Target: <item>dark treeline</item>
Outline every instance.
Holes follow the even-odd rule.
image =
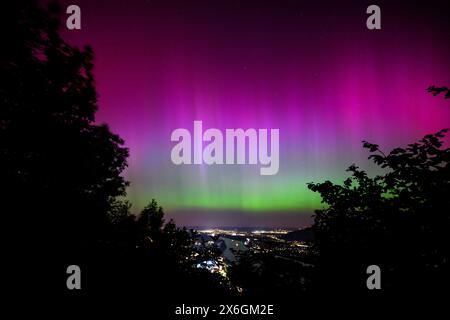
[[[159,301],[196,299],[202,301],[219,297],[300,297],[306,294],[328,292],[366,292],[366,266],[373,264],[381,266],[383,292],[429,292],[448,285],[450,226],[450,149],[443,147],[444,130],[426,136],[418,142],[384,153],[378,145],[364,142],[363,146],[371,152],[370,158],[387,172],[372,178],[353,164],[348,170],[352,176],[339,185],[329,181],[309,184],[309,188],[322,196],[326,208],[316,212],[313,228],[315,239],[305,259],[315,267],[312,269],[278,259],[269,253],[248,252],[241,257],[241,262],[230,267],[229,280],[195,267],[197,262],[219,255],[214,250],[198,252],[193,247],[193,233],[178,227],[171,221],[165,221],[163,211],[154,200],[137,216],[130,214],[130,204],[125,200],[127,183],[121,175],[127,164],[128,151],[119,136],[111,132],[107,125],[95,123],[95,114],[98,108],[93,73],[93,51],[88,46],[81,50],[68,45],[59,35],[58,5],[52,4],[46,10],[30,1],[4,5],[0,19],[3,45],[0,54],[0,171],[2,227],[9,258],[4,260],[8,268],[7,278],[17,291],[44,290],[72,295],[120,294],[133,295],[143,292],[158,297]],[[66,266],[78,264],[83,272],[83,289],[79,292],[66,290]],[[429,91],[435,95],[442,93],[449,99],[448,88],[429,87]]]

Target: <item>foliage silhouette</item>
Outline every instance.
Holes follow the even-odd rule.
[[[195,266],[206,257],[199,253],[195,250],[193,234],[184,228],[177,227],[172,219],[165,223],[163,210],[156,201],[152,200],[141,212],[138,216],[128,214],[120,214],[114,220],[112,231],[107,244],[96,252],[101,254],[94,265],[98,269],[92,282],[95,286],[91,291],[98,292],[126,292],[147,293],[151,292],[158,297],[158,301],[176,301],[180,299],[184,303],[207,292],[212,295],[201,298],[206,300],[217,296],[224,297],[231,296],[231,292],[227,281],[220,276],[198,268]],[[207,253],[207,257],[212,258],[211,253]],[[112,277],[115,281],[111,282]]]
[[[352,175],[341,184],[336,184],[329,181],[308,184],[309,189],[320,193],[327,208],[316,210],[314,225],[316,240],[313,249],[317,257],[317,272],[314,286],[319,290],[324,289],[342,291],[367,291],[365,281],[367,279],[366,268],[372,264],[380,265],[382,272],[382,284],[384,290],[408,292],[422,292],[427,289],[445,288],[449,283],[448,273],[450,257],[449,245],[450,241],[450,215],[448,210],[450,203],[450,148],[444,148],[444,137],[448,130],[444,129],[434,134],[429,134],[419,141],[404,148],[396,148],[386,155],[378,145],[363,141],[363,145],[371,154],[369,158],[382,168],[386,169],[386,173],[372,178],[365,172],[353,164],[347,169]]]
[[[64,280],[65,270],[60,267],[81,258],[94,242],[103,239],[109,227],[108,216],[114,205],[116,197],[125,195],[127,183],[120,174],[125,169],[128,152],[119,136],[111,132],[106,124],[96,124],[97,98],[92,72],[93,66],[93,51],[88,47],[80,50],[69,45],[58,35],[59,11],[57,4],[51,3],[48,10],[41,8],[36,1],[6,3],[0,16],[2,41],[7,44],[2,47],[0,62],[0,152],[2,211],[7,213],[7,227],[15,236],[13,253],[17,262],[12,268],[34,264],[39,261],[43,274],[59,274]],[[40,277],[25,281],[34,281]]]

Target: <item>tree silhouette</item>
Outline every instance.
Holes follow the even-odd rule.
[[[139,292],[156,295],[159,301],[179,301],[185,303],[191,298],[201,296],[208,292],[208,296],[202,297],[206,300],[221,297],[228,296],[230,292],[227,281],[220,276],[196,267],[199,262],[206,259],[205,252],[199,252],[194,245],[194,238],[191,232],[176,226],[173,220],[165,221],[163,209],[153,199],[138,215],[124,214],[120,213],[126,204],[119,204],[120,210],[113,223],[108,243],[103,244],[101,250],[98,250],[92,274],[92,292],[100,292],[104,294],[114,294],[124,292]],[[208,251],[207,259],[214,257]]]
[[[93,76],[93,53],[90,47],[80,50],[69,45],[58,35],[58,6],[51,4],[48,10],[41,8],[36,1],[5,3],[1,16],[1,34],[3,43],[0,61],[0,174],[2,202],[2,211],[8,219],[5,224],[14,235],[13,241],[19,264],[22,259],[29,259],[29,265],[38,260],[46,264],[50,273],[54,271],[49,265],[56,266],[51,262],[57,259],[65,266],[68,259],[79,261],[76,257],[82,254],[107,233],[109,212],[113,209],[116,196],[124,196],[127,183],[120,174],[126,166],[127,150],[122,147],[122,139],[110,131],[107,124],[96,124],[97,99]]]
[[[363,141],[363,147],[373,153],[368,157],[382,168],[386,169],[386,173],[372,178],[365,172],[354,165],[349,167],[350,177],[341,184],[335,184],[329,181],[308,184],[309,189],[319,193],[327,207],[316,211],[314,226],[316,238],[314,249],[318,256],[317,271],[317,284],[319,289],[325,287],[330,290],[365,290],[366,268],[372,264],[380,265],[383,275],[383,289],[392,291],[417,292],[426,289],[444,288],[448,283],[448,272],[450,257],[449,242],[450,215],[448,210],[450,203],[450,148],[444,148],[443,139],[448,130],[444,129],[434,134],[426,135],[423,139],[404,148],[397,148],[388,153],[383,152],[378,145]]]

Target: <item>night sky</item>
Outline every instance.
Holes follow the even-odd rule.
[[[448,1],[424,1],[420,4],[404,1],[307,1],[70,1],[62,1],[62,8],[74,3],[81,7],[82,29],[78,31],[63,30],[63,36],[69,43],[80,46],[88,44],[93,47],[96,57],[94,70],[99,98],[98,122],[105,122],[124,139],[130,151],[129,166],[125,174],[131,185],[127,192],[135,213],[154,197],[178,224],[204,226],[303,226],[311,223],[313,210],[322,206],[319,196],[307,189],[306,182],[341,181],[346,175],[345,168],[354,163],[374,174],[377,170],[367,159],[368,154],[361,146],[361,139],[376,143],[386,150],[410,143],[425,135],[450,126],[450,106],[442,97],[434,97],[425,91],[429,85],[450,85],[450,29]],[[201,120],[206,128],[280,129],[280,167],[277,175],[260,176],[259,165],[173,165],[169,155],[174,144],[170,139],[171,132],[178,127],[193,130],[193,120]],[[382,30],[366,29],[366,9],[371,3],[381,6]]]

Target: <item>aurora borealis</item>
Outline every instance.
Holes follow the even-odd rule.
[[[450,108],[447,101],[432,96],[424,90],[431,85],[450,85],[450,23],[446,18],[444,0],[435,2],[444,6],[443,10],[436,10],[428,3],[390,2],[377,1],[382,11],[382,30],[368,30],[365,25],[367,1],[334,2],[280,1],[212,1],[62,1],[63,5],[76,2],[82,9],[82,29],[78,31],[63,31],[65,39],[71,44],[92,46],[96,55],[95,72],[99,101],[97,121],[106,123],[125,140],[130,152],[126,177],[131,183],[127,193],[136,213],[154,197],[179,224],[203,226],[301,226],[310,222],[313,210],[321,206],[320,197],[307,189],[306,182],[327,180],[339,181],[346,176],[345,170],[352,162],[374,173],[375,169],[361,145],[361,139],[376,143],[386,150],[412,142],[427,134],[450,126]],[[177,128],[191,128],[194,120],[202,120],[205,127],[223,130],[230,128],[278,128],[280,133],[280,164],[278,174],[269,176],[260,175],[258,165],[201,165],[175,166],[171,160],[171,132]]]

